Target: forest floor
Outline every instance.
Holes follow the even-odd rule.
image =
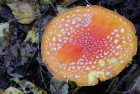
[[[140,0],[0,0],[0,90],[0,94],[4,92],[6,94],[46,94],[140,94],[140,49],[139,43],[140,35]],[[91,86],[79,87],[73,82],[66,83],[56,80],[42,63],[40,49],[41,38],[45,28],[51,19],[61,12],[76,6],[85,6],[87,5],[99,5],[106,8],[117,12],[131,21],[134,25],[136,30],[136,34],[138,39],[138,44],[137,53],[128,67],[124,70],[117,76],[111,79],[104,82],[99,82],[99,84],[95,86]]]

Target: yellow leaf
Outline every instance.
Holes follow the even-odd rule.
[[[28,24],[32,22],[35,18],[35,13],[33,8],[31,4],[24,2],[17,2],[19,3],[9,4],[8,5],[11,9],[13,14],[16,19],[21,19],[19,20],[18,21],[18,22],[24,24]]]
[[[26,91],[27,93],[26,88],[30,89],[27,91],[30,92],[28,91],[32,92],[34,94],[47,94],[47,92],[33,84],[32,82],[25,80],[21,80],[21,81],[17,78],[12,78],[14,79],[10,79],[14,81],[21,87],[22,91],[24,91],[24,94],[27,94]],[[12,93],[15,94],[17,93]],[[20,94],[21,94],[21,93],[20,92]],[[23,94],[23,93],[22,92],[22,94]]]
[[[19,90],[19,89],[12,87],[7,88],[4,92],[4,94],[22,94],[24,93]]]
[[[42,0],[42,2],[47,3],[51,0]]]
[[[26,42],[30,40],[32,43],[37,43],[38,39],[37,33],[35,32],[36,30],[36,28],[32,28],[30,31],[29,30],[25,40],[24,41]]]

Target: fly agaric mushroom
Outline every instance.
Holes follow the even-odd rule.
[[[60,14],[51,21],[46,28],[42,38],[41,50],[43,61],[46,65],[50,72],[58,79],[64,81],[69,81],[67,80],[73,81],[77,83],[77,85],[82,86],[93,85],[97,84],[99,80],[104,81],[113,77],[120,73],[129,63],[132,59],[132,58],[135,54],[137,49],[137,40],[134,27],[131,22],[128,21],[128,20],[117,13],[99,6],[88,6],[84,7],[80,6],[79,7],[73,8],[64,12]]]

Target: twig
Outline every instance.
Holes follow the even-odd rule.
[[[114,78],[113,79],[107,89],[106,92],[108,92],[111,87],[116,79],[116,77]]]
[[[78,87],[74,90],[72,94],[76,94],[78,90],[79,91],[82,87],[83,86],[80,86]]]
[[[50,91],[47,87],[45,83],[44,76],[43,78],[42,70],[40,62],[42,61],[40,59],[41,57],[39,52],[38,54],[39,66],[39,70],[43,84],[44,84],[44,86],[46,89],[47,90],[50,92]],[[39,50],[39,45],[38,48]]]
[[[124,75],[122,79],[121,77],[121,79],[114,89],[112,90],[113,92],[119,90],[123,84],[127,83],[128,85],[127,81],[128,83],[128,80],[130,79],[129,76],[133,75],[135,75],[131,77],[131,79],[135,77],[137,74],[138,76],[139,70],[139,65],[138,64],[134,64],[125,76]],[[129,90],[123,93],[126,94],[128,92],[129,92],[133,89]],[[137,82],[137,81],[136,80],[136,82]],[[134,87],[135,89],[135,86]],[[129,79],[128,79],[128,78],[129,78]]]
[[[48,75],[48,73],[41,67],[42,72],[43,72]],[[50,76],[50,75],[49,74],[49,76]]]
[[[93,5],[87,0],[85,0],[88,5]]]
[[[58,12],[52,3],[53,2],[49,2],[51,6],[56,13],[58,13]]]
[[[38,53],[38,58],[39,66],[39,70],[41,77],[42,80],[45,88],[50,92],[50,91],[47,87],[45,83],[45,82],[42,72],[41,63],[40,65],[41,60],[41,56],[39,52]],[[37,47],[39,51],[40,49],[40,40],[41,40],[39,36],[39,33],[38,36],[38,46]],[[39,29],[39,31],[41,31],[42,23],[41,24],[41,25]]]
[[[44,86],[46,89],[47,90],[50,92],[50,91],[47,87],[45,83],[45,82],[41,69],[41,65],[39,65],[39,69],[42,80],[43,84],[44,84]]]
[[[132,89],[129,90],[124,92],[125,93],[121,93],[123,94],[132,93],[133,92],[135,88],[138,83],[138,82],[140,79],[140,77],[139,77],[132,88]]]

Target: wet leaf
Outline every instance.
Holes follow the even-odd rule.
[[[4,24],[0,24],[0,44],[1,44],[5,47],[7,47],[9,45],[10,35],[9,27],[9,23],[2,23]]]
[[[31,4],[24,2],[20,2],[18,3],[9,4],[7,5],[11,8],[13,15],[14,13],[14,17],[17,19],[21,19],[17,21],[20,23],[25,24],[30,24],[35,18],[35,13],[33,8]]]
[[[19,90],[19,89],[12,87],[7,88],[4,92],[4,94],[22,94],[24,93]]]
[[[30,43],[37,43],[38,39],[37,32],[36,34],[37,29],[33,27],[29,32],[28,30],[28,33],[25,40],[24,39],[25,42],[30,41],[32,42]]]

